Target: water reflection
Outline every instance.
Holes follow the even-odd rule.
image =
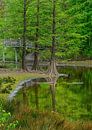
[[[49,78],[43,79],[45,78],[37,79],[33,79],[29,87],[24,87],[20,90],[15,98],[14,98],[16,106],[19,110],[20,111],[25,108],[25,110],[28,106],[31,109],[36,109],[42,111],[55,111],[60,113],[67,118],[72,119],[85,119],[89,120],[88,119],[92,120],[92,80],[92,71],[91,69],[79,68],[63,68],[59,70],[63,72],[61,73],[66,73],[70,75],[67,77],[57,77]],[[14,101],[13,102],[14,104]]]
[[[12,103],[16,106],[15,110],[16,108],[19,112],[20,110],[21,112],[22,108],[30,107],[31,109],[44,110],[56,111],[56,98],[55,100],[56,87],[55,87],[57,82],[56,82],[58,78],[57,77],[55,78],[56,77],[52,78],[48,79],[50,78],[43,79],[45,78],[37,79],[33,79],[30,86],[28,87],[29,86],[21,88],[20,91],[18,91],[17,95],[13,98]]]
[[[55,85],[53,84],[51,85],[50,86],[51,93],[52,99],[52,110],[55,111],[56,111],[56,99],[55,94],[56,90],[55,89]]]

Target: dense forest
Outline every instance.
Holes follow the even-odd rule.
[[[50,55],[55,52],[55,57],[61,60],[69,59],[73,60],[90,59],[91,59],[92,55],[92,50],[91,52],[92,46],[92,1],[90,0],[52,0],[54,1],[48,0],[17,0],[11,0],[13,1],[7,0],[1,0],[0,3],[0,45],[0,52],[2,52],[2,40],[5,39],[16,39],[16,40],[20,39],[22,40],[22,44],[21,48],[18,49],[18,52],[21,57],[20,58],[24,59],[26,54],[30,52],[35,52],[35,56],[34,69],[36,68],[37,64],[38,57],[36,56],[39,54],[41,55],[43,59],[49,59]],[[27,40],[33,45],[33,49],[26,49]],[[52,51],[52,45],[54,42],[54,47]],[[11,54],[10,49],[6,50]],[[2,57],[2,54],[0,54],[0,57]],[[9,58],[9,54],[7,54],[8,56]]]

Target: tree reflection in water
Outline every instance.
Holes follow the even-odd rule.
[[[68,74],[69,72],[71,76],[69,77],[60,77],[42,78],[32,80],[31,85],[27,87],[23,87],[17,94],[17,95],[14,100],[15,100],[16,104],[14,107],[16,106],[18,108],[14,108],[20,110],[29,108],[30,109],[42,111],[54,111],[59,113],[66,117],[67,117],[71,119],[92,119],[92,85],[91,81],[92,77],[92,71],[90,71],[86,69],[74,70],[68,69],[70,70],[66,69],[62,71],[68,70],[67,71]],[[73,73],[73,77],[72,75]],[[13,102],[14,104],[14,101]]]

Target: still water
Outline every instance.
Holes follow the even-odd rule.
[[[34,79],[32,80],[30,85],[26,87],[21,88],[18,92],[16,96],[14,98],[12,102],[14,104],[14,108],[18,111],[21,111],[24,106],[29,107],[30,109],[42,111],[54,111],[59,113],[64,117],[71,120],[92,120],[92,69],[88,68],[73,67],[61,68],[60,66],[58,69],[59,73],[68,74],[68,77],[61,77],[52,79],[46,78]]]

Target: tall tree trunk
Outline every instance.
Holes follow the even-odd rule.
[[[51,58],[50,65],[48,71],[48,73],[52,76],[57,76],[58,74],[56,67],[55,54],[56,40],[56,35],[55,37],[56,33],[56,0],[53,0],[53,5],[52,18],[52,41],[51,54]]]
[[[26,54],[26,5],[27,1],[25,0],[24,1],[23,5],[24,4],[23,10],[24,8],[23,13],[23,40],[22,53],[22,69],[25,70],[26,70],[25,56]]]
[[[56,29],[56,0],[53,0],[53,11],[52,20],[53,18],[52,25],[52,41],[51,54],[51,62],[55,60],[55,45],[56,39],[55,35],[56,31],[55,33]]]
[[[39,6],[40,2],[41,1],[37,0],[37,14],[36,18],[37,16],[36,27],[36,33],[35,42],[35,46],[34,57],[34,61],[32,69],[35,70],[37,70],[38,66],[38,53],[39,55],[38,51],[38,47],[39,33]]]

